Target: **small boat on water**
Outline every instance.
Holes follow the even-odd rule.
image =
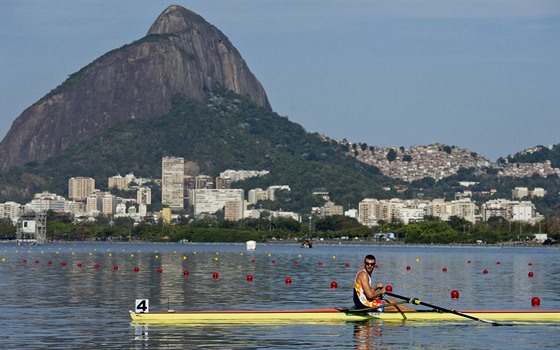
[[[405,320],[410,321],[465,321],[470,319],[462,316],[467,315],[485,322],[494,323],[494,321],[547,322],[560,322],[560,310],[467,310],[457,311],[463,315],[435,310],[423,310],[412,312],[374,312],[355,309],[339,308],[328,308],[324,309],[286,310],[234,310],[212,311],[179,311],[169,310],[162,312],[149,312],[145,313],[129,311],[133,322],[160,324],[162,323],[173,324],[181,323],[185,324],[230,323],[284,323],[289,322],[293,323],[347,321],[361,321],[375,319],[392,322]]]

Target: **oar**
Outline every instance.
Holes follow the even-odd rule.
[[[421,305],[435,309],[439,310],[439,311],[451,313],[460,316],[471,319],[477,321],[491,324],[494,326],[510,326],[513,324],[504,324],[489,320],[478,318],[470,315],[455,311],[456,310],[447,309],[434,305],[423,302],[416,298],[409,298],[389,292],[386,292],[385,294],[393,297],[401,299],[406,300],[410,303],[416,305]]]

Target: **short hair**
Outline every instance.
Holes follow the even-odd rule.
[[[369,254],[365,257],[364,261],[367,260],[374,260],[376,263],[376,259],[374,255],[370,254]]]

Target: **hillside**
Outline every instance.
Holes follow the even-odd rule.
[[[390,186],[393,181],[381,175],[378,169],[361,163],[346,156],[342,148],[336,143],[324,142],[317,135],[308,133],[300,126],[266,108],[260,107],[247,98],[220,88],[209,94],[205,103],[179,97],[175,98],[170,112],[159,119],[138,120],[116,125],[96,137],[69,148],[61,154],[42,163],[34,163],[3,173],[0,179],[0,201],[28,198],[39,190],[47,190],[62,194],[67,194],[67,182],[70,177],[86,176],[95,178],[99,188],[107,185],[107,177],[132,172],[137,176],[161,178],[161,157],[166,156],[180,156],[199,165],[201,173],[214,176],[227,169],[246,169],[269,170],[270,174],[262,178],[250,180],[240,186],[250,186],[289,185],[292,189],[289,207],[294,210],[323,203],[311,195],[312,188],[326,188],[338,203],[356,203],[364,197],[372,196],[386,198],[397,193],[380,190],[384,186]]]

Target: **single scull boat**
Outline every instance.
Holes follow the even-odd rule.
[[[170,310],[163,312],[149,312],[145,313],[130,311],[130,316],[134,322],[151,323],[190,323],[195,324],[218,323],[249,323],[316,322],[349,321],[361,321],[371,319],[377,319],[385,321],[434,321],[454,321],[467,320],[469,319],[453,313],[431,310],[422,310],[414,312],[372,312],[349,309],[326,308],[326,309],[288,310],[235,310],[213,311],[176,311]],[[463,310],[459,313],[479,319],[487,319],[499,321],[546,322],[560,322],[560,310]]]

